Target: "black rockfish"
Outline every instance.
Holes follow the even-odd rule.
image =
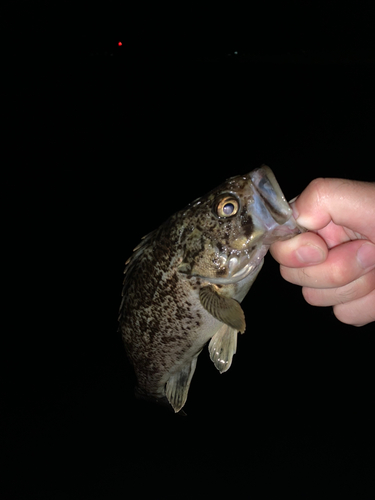
[[[292,215],[292,211],[269,167],[264,166],[247,174],[230,178],[217,188],[173,215],[158,228],[143,238],[126,264],[119,318],[119,324],[127,352],[136,373],[139,395],[159,401],[168,401],[176,413],[184,406],[199,354],[208,341],[211,360],[221,373],[229,369],[236,350],[238,332],[245,332],[245,317],[240,304],[258,275],[270,244],[275,241],[289,238],[301,232]]]

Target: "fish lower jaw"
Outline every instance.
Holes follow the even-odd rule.
[[[229,274],[224,277],[200,277],[213,284],[222,284],[224,285],[235,284],[246,279],[247,280],[255,279],[263,264],[264,259],[269,247],[268,245],[263,245],[256,253],[251,256],[243,257],[237,260],[234,256],[229,263]],[[244,264],[243,264],[245,257],[248,261]]]
[[[258,274],[259,270],[263,263],[263,256],[255,264],[253,260],[247,264],[238,271],[231,276],[223,277],[209,277],[199,276],[199,278],[203,279],[208,282],[214,284],[220,284],[225,285],[234,284],[239,282],[247,278],[249,278],[253,275],[255,276]]]

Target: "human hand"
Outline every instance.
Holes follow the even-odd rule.
[[[375,183],[355,181],[342,179],[319,178],[312,181],[295,201],[291,203],[297,223],[310,230],[289,240],[276,242],[270,248],[271,254],[280,264],[280,271],[283,278],[292,283],[302,286],[302,293],[308,303],[315,306],[333,306],[334,315],[342,322],[356,326],[362,326],[375,320]]]

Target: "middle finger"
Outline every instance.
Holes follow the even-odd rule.
[[[342,287],[328,289],[330,288],[320,289],[303,287],[302,292],[305,299],[310,305],[325,307],[348,303],[363,297],[375,290],[375,270],[373,270],[350,283]]]

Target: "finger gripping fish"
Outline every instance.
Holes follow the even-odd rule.
[[[237,334],[245,332],[245,317],[240,304],[258,275],[271,242],[290,238],[302,231],[293,218],[292,212],[270,168],[264,165],[248,174],[230,178],[217,188],[173,215],[158,228],[143,238],[126,264],[119,318],[119,324],[126,350],[136,374],[138,395],[170,404],[177,413],[185,404],[199,354],[208,341],[210,358],[221,374],[229,369],[237,346]]]

